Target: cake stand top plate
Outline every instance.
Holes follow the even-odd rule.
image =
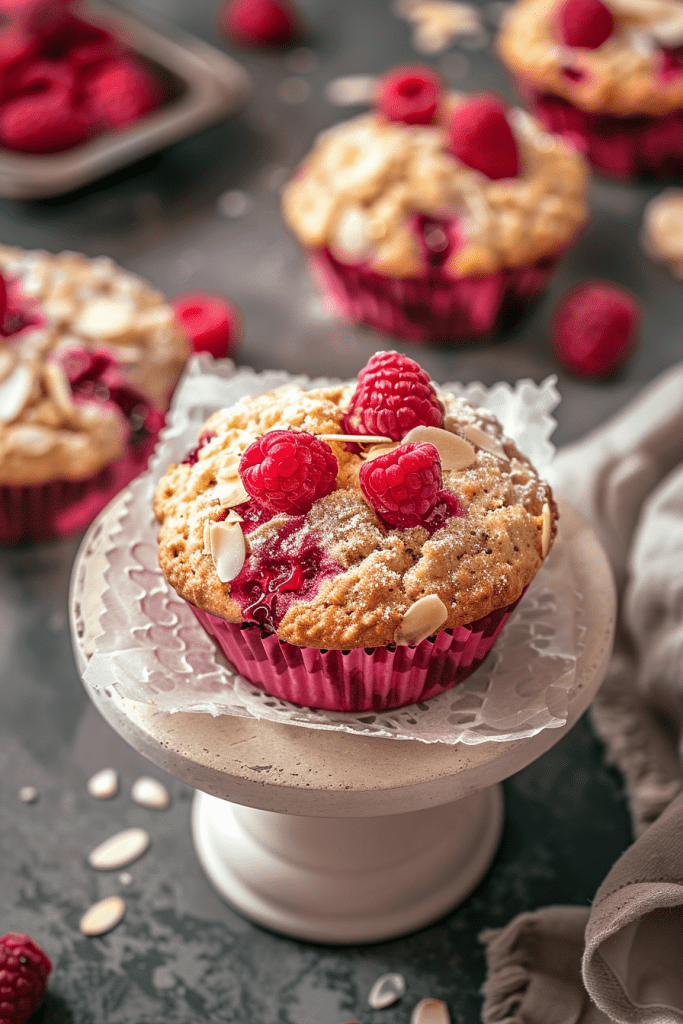
[[[179,779],[214,796],[271,811],[312,816],[353,817],[398,813],[450,802],[510,776],[552,747],[586,710],[604,677],[611,652],[616,615],[616,595],[609,561],[592,529],[570,506],[561,506],[561,528],[577,590],[583,595],[587,631],[579,658],[566,726],[541,731],[536,736],[507,743],[491,742],[472,746],[387,739],[230,716],[195,713],[170,714],[118,695],[114,690],[98,691],[86,685],[91,699],[106,720],[128,742],[155,763]],[[87,662],[87,641],[98,633],[109,534],[117,519],[120,496],[96,519],[85,537],[74,564],[70,598],[70,616],[75,655],[81,673]]]

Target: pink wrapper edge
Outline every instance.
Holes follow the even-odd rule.
[[[382,333],[399,336],[418,344],[483,340],[513,325],[549,284],[569,246],[564,246],[561,251],[524,267],[502,269],[492,274],[454,280],[439,268],[434,268],[423,278],[390,278],[360,265],[341,264],[327,248],[307,250],[306,256],[310,271],[319,288],[342,319],[355,323],[363,323]]]
[[[234,624],[189,604],[197,619],[238,672],[258,688],[273,696],[301,706],[342,712],[383,711],[426,700],[448,689],[468,676],[478,667],[495,643],[505,623],[522,596],[512,604],[494,611],[469,625],[443,631],[413,647],[395,646],[322,651],[293,645],[279,639],[276,634],[265,634],[256,626]]]

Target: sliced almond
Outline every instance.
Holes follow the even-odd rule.
[[[212,554],[211,545],[211,527],[213,524],[211,519],[207,519],[204,521],[203,534],[203,552],[209,556]]]
[[[34,381],[34,374],[31,366],[23,362],[18,364],[0,384],[0,423],[8,423],[17,418],[22,411],[30,396]]]
[[[117,896],[111,896],[100,901],[89,908],[79,922],[80,931],[87,936],[99,936],[113,929],[123,919],[126,909],[125,901]]]
[[[239,524],[235,523],[220,522],[212,524],[210,536],[212,558],[219,580],[224,583],[231,581],[239,574],[246,556],[246,546],[243,532]]]
[[[117,795],[119,788],[119,780],[117,772],[112,768],[103,769],[96,773],[88,780],[87,789],[90,795],[98,799],[110,799]]]
[[[169,305],[163,305],[142,311],[138,311],[135,316],[135,323],[134,325],[136,330],[146,330],[150,328],[161,326],[167,326],[173,323],[175,317],[173,311]]]
[[[214,493],[223,508],[229,508],[243,503],[248,500],[249,496],[240,479],[235,481],[215,484]]]
[[[109,298],[93,298],[84,306],[76,320],[73,328],[76,333],[91,339],[99,339],[116,338],[132,328],[134,324],[134,310],[132,304],[125,300]]]
[[[447,608],[437,595],[426,595],[415,602],[404,615],[402,623],[395,632],[394,637],[395,643],[399,645],[415,645],[437,632],[447,619],[448,615]]]
[[[233,507],[228,512],[224,522],[229,523],[239,523],[243,521],[243,517],[239,515]]]
[[[88,864],[97,870],[115,870],[131,864],[145,853],[149,846],[150,840],[149,834],[142,828],[130,828],[115,834],[95,848],[88,856]]]
[[[552,517],[550,508],[548,503],[544,503],[542,510],[542,522],[541,541],[542,557],[545,558],[549,550],[551,537],[552,525]]]
[[[416,1004],[412,1012],[410,1020],[410,1024],[451,1024],[450,1014],[446,1003],[440,1000],[429,998],[425,998]]]
[[[4,380],[9,374],[15,365],[17,360],[16,351],[8,346],[3,346],[0,350],[0,381]]]
[[[7,449],[20,454],[33,458],[45,455],[54,447],[58,440],[58,436],[54,430],[45,426],[33,424],[19,423],[9,427],[6,442]]]
[[[137,779],[134,783],[131,790],[131,796],[134,802],[140,805],[151,809],[160,810],[167,809],[170,803],[170,796],[168,792],[161,782],[151,777],[144,776]]]
[[[239,477],[239,466],[240,458],[236,454],[231,460],[225,462],[221,468],[217,470],[216,478],[219,483],[225,483],[233,481]]]
[[[393,442],[395,443],[388,444],[376,445],[364,452],[362,457],[367,461],[371,461],[389,453],[399,446],[399,442]]]
[[[393,443],[391,437],[380,435],[363,435],[341,434],[317,434],[318,439],[325,441],[353,442],[361,444]]]
[[[414,442],[419,443],[427,442],[432,444],[438,449],[442,470],[447,471],[457,471],[468,468],[476,461],[476,450],[470,443],[459,436],[441,428],[419,425],[408,432],[403,439],[402,443]]]
[[[56,362],[46,362],[43,367],[43,377],[48,393],[61,413],[66,417],[70,417],[74,408],[71,388],[62,366]]]
[[[509,461],[508,457],[505,452],[502,446],[494,437],[475,425],[473,424],[467,424],[463,430],[465,437],[477,447],[502,460]]]

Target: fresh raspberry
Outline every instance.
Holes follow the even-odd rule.
[[[441,87],[441,81],[438,75],[429,68],[421,66],[406,66],[397,69],[379,79],[377,93],[377,104],[382,114],[390,121],[402,121],[408,124],[431,124],[437,109]]]
[[[463,163],[479,171],[492,180],[516,177],[519,169],[519,158],[518,149],[503,106],[495,96],[486,95],[477,97],[458,106],[451,115],[448,128],[452,153]]]
[[[17,96],[5,102],[0,109],[0,143],[8,148],[31,153],[52,153],[65,150],[84,142],[91,133],[91,121],[80,108],[73,106],[67,94],[61,89],[48,89],[40,93]]]
[[[41,1004],[45,995],[47,979],[52,969],[52,963],[42,950],[28,935],[19,933],[8,933],[0,938],[0,1024],[25,1024]]]
[[[157,107],[162,99],[161,86],[154,74],[140,62],[129,56],[121,56],[98,65],[86,78],[84,84],[85,104],[94,122],[105,129],[118,130],[131,124]]]
[[[68,101],[72,101],[76,90],[76,74],[71,65],[63,61],[41,60],[36,60],[18,67],[8,80],[7,85],[7,95],[39,95],[49,93],[62,93]]]
[[[364,463],[359,472],[359,482],[363,495],[385,522],[394,527],[405,529],[423,525],[435,507],[441,486],[441,467],[438,450],[432,443],[416,443],[411,442],[402,445],[382,456]]]
[[[0,99],[4,99],[9,91],[9,84],[17,70],[24,66],[26,62],[32,61],[38,48],[38,40],[20,28],[10,27],[0,32]]]
[[[612,34],[614,27],[614,18],[610,10],[599,0],[567,0],[557,13],[560,38],[565,45],[593,49],[600,47]]]
[[[42,55],[53,60],[66,60],[75,67],[87,67],[103,59],[121,55],[124,51],[124,44],[106,29],[70,14],[64,22],[54,28],[42,39],[40,49]]]
[[[430,382],[428,374],[413,360],[394,351],[376,353],[359,375],[357,387],[352,397],[349,409],[344,419],[344,429],[350,433],[386,436],[399,442],[413,427],[421,425],[442,427],[443,411]]]
[[[219,15],[219,25],[226,37],[235,42],[249,46],[282,46],[294,42],[303,32],[302,20],[294,4],[288,0],[230,0],[222,6]]]
[[[0,15],[12,25],[16,26],[41,39],[67,19],[72,0],[0,0]]]
[[[239,472],[245,489],[256,501],[274,514],[283,512],[293,515],[302,515],[309,511],[315,501],[329,494],[336,489],[337,461],[329,445],[310,433],[275,430],[266,433],[246,449],[240,461]]]
[[[240,323],[237,311],[228,301],[218,295],[200,292],[183,295],[175,298],[172,305],[176,317],[189,336],[194,352],[208,352],[215,358],[223,358],[233,353],[238,344]]]
[[[639,339],[641,315],[639,301],[627,291],[614,285],[598,281],[590,281],[579,285],[566,294],[555,311],[551,327],[551,342],[559,360],[567,367],[581,376],[592,379],[601,378],[616,370],[635,349]]]

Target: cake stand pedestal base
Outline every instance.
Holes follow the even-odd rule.
[[[194,842],[202,866],[217,892],[243,913],[267,928],[301,939],[329,943],[363,943],[393,938],[428,924],[460,903],[486,873],[498,846],[503,818],[501,786],[492,786],[445,805],[372,818],[335,818],[294,816],[240,805],[200,792],[195,794],[192,823]]]

